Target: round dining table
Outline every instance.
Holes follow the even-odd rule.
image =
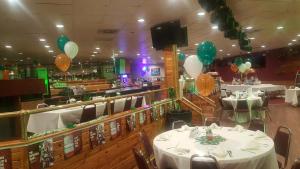
[[[206,144],[199,141],[199,138],[206,137],[206,127],[191,127],[185,126],[181,128],[172,130],[162,133],[154,138],[153,144],[155,157],[159,169],[171,168],[174,169],[190,169],[190,157],[195,154],[202,156],[209,155],[215,156],[222,169],[278,169],[274,144],[272,139],[260,131],[252,131],[244,129],[241,126],[232,128],[228,127],[217,127],[212,129],[213,135],[224,138],[224,140],[214,145]],[[196,130],[196,135],[190,133],[195,133]]]

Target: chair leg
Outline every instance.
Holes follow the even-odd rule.
[[[272,119],[268,109],[267,110],[266,108],[265,113],[268,117],[272,123]]]

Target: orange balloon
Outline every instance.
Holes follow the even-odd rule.
[[[231,64],[230,68],[233,73],[239,72],[238,71],[238,66],[235,64]]]
[[[3,73],[3,80],[9,80],[9,70],[4,70]]]
[[[200,94],[200,95],[204,96],[208,96],[212,93],[215,88],[215,80],[211,75],[207,74],[200,74],[197,79],[196,81],[196,85],[198,90]]]
[[[55,64],[59,70],[63,71],[61,72],[66,72],[69,68],[71,64],[71,59],[67,56],[64,54],[59,54],[55,59]]]

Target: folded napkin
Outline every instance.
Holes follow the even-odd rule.
[[[226,150],[222,147],[219,146],[211,152],[211,154],[219,158],[225,158],[227,155],[228,154]]]
[[[189,137],[192,138],[196,138],[201,136],[201,131],[200,133],[199,126],[198,128],[197,126],[193,128],[190,133]]]
[[[263,132],[259,130],[257,130],[254,135],[256,139],[257,138],[265,138],[267,135]]]
[[[249,142],[243,146],[242,146],[241,150],[252,152],[254,152],[260,149],[261,147],[261,143],[258,142],[254,140],[253,140]]]
[[[216,123],[212,123],[209,127],[211,129],[219,129],[220,128]]]
[[[189,126],[185,125],[181,126],[181,128],[176,129],[176,131],[181,132],[183,132],[189,130]]]
[[[244,127],[240,125],[236,125],[235,127],[230,130],[235,131],[241,132],[245,131]]]

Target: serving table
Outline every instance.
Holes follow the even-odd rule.
[[[160,169],[163,169],[169,167],[179,169],[190,169],[190,159],[193,154],[204,155],[211,155],[215,156],[219,164],[222,169],[278,169],[278,165],[277,163],[273,140],[262,132],[256,132],[243,129],[224,127],[218,127],[212,130],[214,134],[225,138],[225,140],[216,145],[212,145],[200,143],[197,138],[190,137],[191,130],[196,128],[184,126],[180,129],[171,130],[156,136],[153,142],[154,152],[157,164]],[[199,134],[198,137],[205,136],[205,127],[198,127]]]

